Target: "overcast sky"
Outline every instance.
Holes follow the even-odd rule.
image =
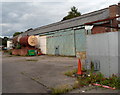
[[[68,11],[70,11],[70,9],[72,6],[76,6],[77,7],[79,12],[81,12],[81,14],[89,13],[90,12],[104,8],[108,7],[108,6],[113,4],[117,4],[120,0],[79,0],[79,2],[69,2],[72,0],[66,0],[66,2],[65,2],[62,0],[60,1],[62,2],[1,2],[0,5],[2,9],[1,8],[0,14],[3,14],[0,16],[2,16],[0,20],[0,28],[2,25],[2,36],[12,36],[14,32],[23,32],[28,29],[31,28],[36,28],[45,25],[60,21],[65,16],[66,16]]]

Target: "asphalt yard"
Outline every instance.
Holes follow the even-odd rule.
[[[51,88],[56,88],[61,86],[61,87],[65,85],[70,86],[74,85],[74,84],[76,80],[75,78],[68,77],[64,75],[65,72],[70,71],[77,68],[77,58],[73,57],[48,56],[46,55],[29,57],[15,56],[7,55],[3,55],[2,58],[2,93],[49,93],[51,90]],[[101,88],[93,89],[85,91],[90,88],[87,87],[83,87],[85,88],[81,88],[73,90],[67,93],[115,93],[119,92],[117,90],[113,90]]]
[[[3,74],[2,81],[3,81],[2,88],[3,93],[48,93],[50,88],[54,88],[63,85],[72,85],[76,79],[68,77],[64,75],[64,71],[65,72],[69,70],[73,70],[71,69],[77,68],[77,59],[73,57],[64,57],[46,56],[41,56],[27,57],[15,56],[3,55],[2,60],[2,70]]]

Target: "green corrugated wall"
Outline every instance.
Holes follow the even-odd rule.
[[[75,38],[76,40],[75,39],[76,45],[76,52],[86,51],[86,37],[84,29],[79,29],[81,30],[75,30]]]
[[[76,55],[75,51],[85,51],[85,40],[86,40],[85,36],[84,29],[76,30],[67,29],[65,30],[60,30],[58,31],[54,34],[48,35],[47,38],[47,54],[52,55],[57,55],[70,56],[74,56]],[[75,32],[75,36],[74,34]]]

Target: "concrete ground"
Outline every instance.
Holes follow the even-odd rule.
[[[65,72],[69,70],[72,70],[73,68],[77,68],[77,59],[72,57],[64,57],[46,56],[42,56],[28,57],[12,56],[12,57],[8,55],[3,55],[2,60],[3,79],[3,93],[47,93],[49,90],[49,88],[53,88],[59,86],[67,84],[65,85],[71,85],[74,83],[75,79],[65,76],[64,73]]]
[[[48,93],[50,88],[53,88],[64,85],[73,85],[76,79],[68,77],[64,75],[64,72],[71,70],[72,70],[75,68],[77,68],[77,58],[71,57],[65,57],[47,56],[48,55],[30,57],[12,56],[12,57],[9,55],[3,55],[2,58],[2,92],[5,93]],[[105,89],[100,89],[102,88],[87,90],[87,91],[85,90],[90,88],[84,87],[86,88],[76,89],[68,93],[116,93],[119,91],[115,90]]]

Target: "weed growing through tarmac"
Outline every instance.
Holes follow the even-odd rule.
[[[22,75],[25,75],[27,73],[25,72],[21,72]]]
[[[12,55],[8,55],[7,57],[14,57]]]
[[[72,67],[74,66],[72,65],[67,65],[69,66],[64,66],[65,68]]]
[[[73,74],[77,73],[77,69],[73,69],[72,71],[68,71],[64,73],[64,75],[72,77]]]
[[[95,83],[105,86],[103,85],[110,87],[112,87],[114,89],[118,89],[119,91],[120,87],[120,77],[118,77],[118,76],[114,74],[108,78],[104,77],[104,75],[103,74],[99,72],[95,73],[94,72],[90,72],[90,74],[85,73],[87,74],[84,75],[75,77],[74,74],[78,73],[77,72],[77,69],[74,69],[74,70],[66,72],[63,74],[69,77],[74,77],[76,78],[76,80],[73,86],[72,85],[72,89],[75,89],[83,87],[87,87],[89,88],[85,89],[85,91],[92,90],[90,89],[95,89],[97,86],[92,85]]]
[[[80,76],[76,77],[76,81],[74,85],[73,86],[74,90],[76,88],[87,86],[90,85],[94,85],[92,84],[95,83],[102,85],[105,85],[116,89],[120,89],[120,77],[118,77],[118,76],[113,74],[113,75],[108,78],[104,77],[104,75],[102,73],[98,72],[96,73],[91,73],[87,75]],[[64,73],[66,76],[73,77],[74,73],[76,73],[77,70],[71,70],[73,71],[69,71]]]
[[[74,89],[79,88],[79,82],[77,81],[76,80],[72,87]]]
[[[26,61],[38,61],[38,59],[26,59]]]
[[[52,95],[56,95],[63,94],[72,90],[73,89],[72,86],[65,84],[66,85],[62,85],[58,87],[54,88],[52,88]]]

